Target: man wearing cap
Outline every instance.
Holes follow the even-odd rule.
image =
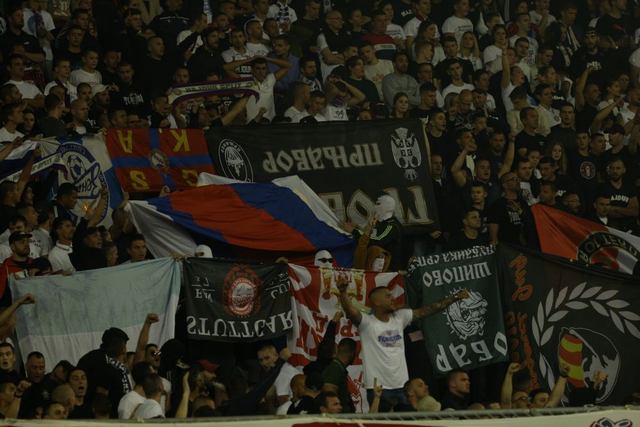
[[[122,330],[118,328],[110,328],[105,331],[102,336],[102,343],[99,348],[91,351],[83,356],[78,363],[78,367],[82,369],[87,373],[88,379],[87,399],[90,401],[97,392],[108,393],[109,399],[112,405],[112,417],[117,417],[117,409],[121,398],[132,389],[129,379],[127,369],[123,362],[126,356],[126,344],[129,339],[128,335]]]
[[[582,46],[575,53],[571,60],[571,75],[573,79],[577,79],[583,72],[589,68],[596,72],[600,72],[602,70],[604,62],[604,55],[599,48],[599,38],[594,27],[589,27],[586,31],[583,40]]]
[[[9,243],[12,251],[12,255],[4,261],[0,267],[0,306],[8,306],[11,302],[11,296],[8,290],[8,276],[12,274],[27,270],[33,259],[29,258],[30,248],[29,240],[33,235],[20,231],[16,231],[11,234],[9,238]]]

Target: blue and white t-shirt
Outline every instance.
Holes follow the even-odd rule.
[[[403,335],[404,328],[411,322],[413,314],[411,309],[400,309],[393,313],[388,322],[379,321],[373,314],[363,314],[359,329],[361,339],[362,351],[361,355],[363,360],[364,370],[364,380],[365,388],[373,389],[374,378],[377,378],[377,383],[382,385],[386,389],[395,389],[402,388],[408,379],[408,373],[405,356],[405,347]]]

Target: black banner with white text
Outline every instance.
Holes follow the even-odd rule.
[[[290,286],[286,264],[265,265],[249,264],[198,258],[190,258],[184,262],[184,282],[186,297],[187,321],[187,331],[190,338],[195,339],[232,342],[261,340],[282,336],[293,327]]]
[[[273,125],[266,127],[235,127],[213,128],[205,134],[217,174],[237,180],[251,182],[267,182],[284,176],[297,175],[307,183],[326,203],[341,221],[349,220],[358,225],[364,225],[373,214],[376,200],[381,192],[386,192],[396,200],[395,216],[410,229],[438,222],[435,200],[429,170],[429,154],[421,122],[417,120],[386,120],[371,122],[336,122],[298,125],[294,124]]]

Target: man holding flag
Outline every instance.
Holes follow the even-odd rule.
[[[380,412],[387,412],[391,407],[390,401],[394,400],[398,403],[407,403],[403,387],[409,378],[405,355],[405,348],[403,338],[403,330],[411,322],[437,313],[445,309],[452,304],[469,296],[468,291],[463,290],[454,295],[432,304],[415,309],[397,308],[394,303],[391,290],[383,286],[374,288],[369,295],[371,313],[361,313],[351,302],[346,290],[350,281],[345,272],[337,275],[337,286],[340,293],[340,302],[346,315],[358,328],[361,340],[364,369],[364,384],[367,391],[367,397],[371,405],[373,398],[374,382],[382,385],[383,389],[380,405]]]

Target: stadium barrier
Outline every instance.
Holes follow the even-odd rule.
[[[502,427],[532,427],[536,426],[555,427],[631,427],[640,425],[640,407],[588,407],[584,408],[561,408],[537,410],[495,410],[473,411],[447,411],[424,413],[354,414],[323,416],[298,416],[246,417],[198,419],[183,419],[134,420],[128,421],[120,420],[104,421],[82,420],[75,421],[71,420],[3,420],[0,426],[32,427],[41,426],[68,426],[113,427],[144,423],[149,424],[160,424],[164,427],[174,426],[195,425],[202,427],[352,427],[436,426],[485,427],[491,426]]]

